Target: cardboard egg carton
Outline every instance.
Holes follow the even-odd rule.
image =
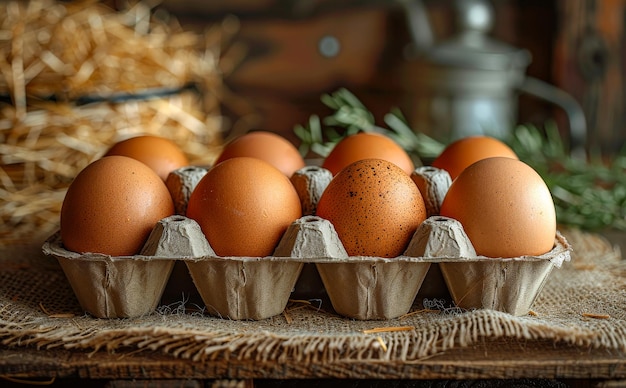
[[[314,215],[317,202],[332,176],[326,169],[309,165],[293,175],[292,181],[302,201],[304,215],[287,229],[271,257],[221,257],[216,255],[196,222],[180,214],[165,218],[156,225],[140,254],[132,256],[116,257],[94,253],[79,254],[65,249],[58,232],[44,243],[43,252],[57,258],[83,309],[94,316],[102,318],[135,317],[151,313],[156,309],[167,284],[177,280],[170,276],[175,263],[184,263],[208,313],[222,318],[259,320],[280,314],[296,291],[305,289],[312,298],[317,293],[326,293],[336,313],[346,317],[363,320],[381,320],[394,318],[409,312],[424,282],[443,282],[457,306],[467,309],[484,308],[497,310],[516,315],[527,314],[552,270],[570,257],[570,246],[562,235],[556,232],[554,249],[543,255],[512,258],[490,258],[478,256],[459,222],[436,214],[450,183],[447,172],[429,167],[418,167],[411,176],[426,199],[428,217],[416,231],[403,255],[393,258],[348,256],[331,222]],[[166,182],[176,203],[177,212],[182,213],[193,187],[206,172],[203,168],[195,167],[173,172]],[[440,270],[442,278],[428,277],[431,267]]]

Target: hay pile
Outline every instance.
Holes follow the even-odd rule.
[[[221,142],[220,91],[222,78],[219,68],[220,44],[224,39],[221,26],[209,28],[202,34],[186,31],[166,14],[140,2],[124,11],[112,10],[97,2],[60,3],[48,0],[0,2],[0,240],[6,242],[27,238],[34,232],[49,232],[57,227],[60,208],[67,186],[80,170],[99,157],[116,141],[138,134],[154,134],[173,139],[187,153],[192,163],[210,163],[218,153]]]

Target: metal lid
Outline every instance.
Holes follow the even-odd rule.
[[[471,69],[494,70],[509,70],[519,68],[524,70],[531,63],[531,55],[527,50],[519,49],[489,37],[487,34],[493,25],[493,9],[487,2],[479,0],[459,0],[457,4],[457,23],[459,27],[459,33],[450,39],[432,47],[424,53],[422,59],[436,65],[449,66]]]

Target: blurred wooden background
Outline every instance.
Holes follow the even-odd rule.
[[[230,104],[225,105],[225,113],[230,118],[227,129],[232,133],[240,133],[252,129],[265,129],[281,133],[295,141],[292,131],[294,124],[304,123],[312,113],[326,113],[319,97],[344,85],[356,94],[379,118],[393,107],[411,109],[403,101],[402,85],[407,81],[400,76],[399,69],[405,59],[405,50],[411,39],[407,27],[405,10],[400,1],[368,0],[212,0],[165,0],[163,5],[189,27],[198,28],[234,15],[238,21],[238,31],[233,43],[245,48],[245,54],[226,75]],[[589,146],[611,154],[617,152],[626,140],[624,104],[626,43],[624,28],[626,17],[626,0],[493,0],[496,18],[492,36],[515,47],[529,49],[533,59],[526,73],[555,85],[571,94],[582,106],[586,114],[589,133]],[[564,114],[556,108],[534,98],[521,95],[518,122],[542,125],[546,120],[555,119],[566,131],[568,124]],[[453,32],[452,13],[453,1],[425,0],[424,4],[436,40],[444,39]]]

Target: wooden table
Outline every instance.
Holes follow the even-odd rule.
[[[421,385],[434,384],[433,380],[472,380],[515,379],[544,381],[542,387],[556,380],[575,386],[590,386],[590,381],[619,381],[626,385],[626,354],[602,349],[586,349],[543,342],[526,343],[508,340],[500,340],[460,349],[456,349],[413,363],[402,364],[381,362],[365,364],[353,363],[335,363],[298,365],[256,362],[252,360],[230,361],[219,359],[206,362],[195,362],[167,357],[162,355],[148,352],[121,354],[75,352],[64,350],[0,349],[0,376],[27,381],[56,379],[58,384],[68,383],[75,379],[91,379],[94,383],[98,381],[151,380],[155,383],[173,380],[178,382],[182,379],[197,380],[238,380],[257,381],[295,379],[308,379],[313,380],[334,378],[338,379],[359,380],[362,386],[379,379],[394,379],[406,381],[422,379]]]

